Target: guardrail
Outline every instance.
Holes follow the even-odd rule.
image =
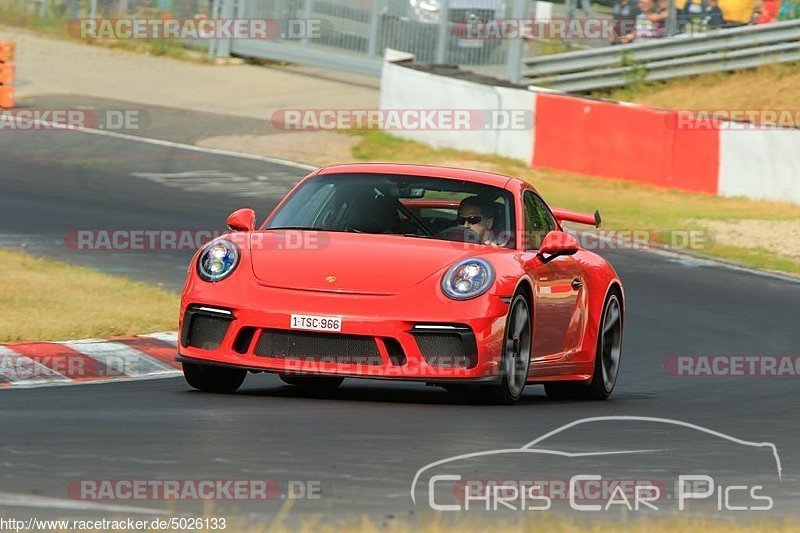
[[[635,81],[656,81],[685,76],[755,67],[772,63],[800,61],[800,19],[763,25],[721,30],[577,52],[572,52],[525,59],[521,82],[567,92],[584,92],[623,86]]]

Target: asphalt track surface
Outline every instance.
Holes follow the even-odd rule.
[[[627,315],[622,367],[615,395],[607,402],[549,401],[540,387],[529,387],[520,406],[509,407],[469,404],[433,386],[348,379],[336,393],[309,396],[267,375],[250,375],[239,393],[226,396],[194,392],[180,379],[173,379],[0,391],[2,430],[0,434],[0,515],[50,517],[147,515],[168,508],[164,501],[100,502],[97,509],[68,497],[67,484],[78,479],[263,479],[277,480],[285,497],[288,481],[320,482],[321,498],[293,501],[289,521],[315,515],[336,521],[366,514],[379,521],[431,514],[425,499],[412,502],[409,493],[417,469],[450,456],[504,448],[517,448],[563,425],[586,417],[615,416],[659,417],[691,423],[747,441],[775,443],[782,466],[782,479],[769,489],[776,504],[770,512],[735,514],[757,519],[795,514],[800,500],[800,467],[797,378],[712,378],[672,376],[663,367],[673,355],[797,355],[800,350],[800,284],[695,260],[633,251],[607,252],[625,283]],[[191,252],[79,252],[64,246],[64,235],[75,229],[120,228],[138,229],[223,228],[226,215],[239,206],[254,207],[261,219],[304,170],[294,166],[76,132],[4,132],[0,132],[0,244],[73,261],[179,290]],[[680,450],[685,470],[722,476],[742,467],[741,482],[753,482],[763,474],[744,467],[755,465],[742,445],[712,446],[703,432],[645,422],[605,421],[584,432],[580,428],[560,434],[558,445],[567,450],[653,449]],[[280,496],[269,502],[216,502],[212,515],[270,521],[286,502]],[[680,467],[653,462],[633,454],[617,465],[620,477],[654,476]],[[194,502],[176,502],[169,512],[196,513],[204,506]],[[157,132],[162,139],[178,139],[186,123]],[[222,121],[220,128],[237,126],[214,117],[197,116],[186,121]],[[203,183],[223,183],[230,187],[205,187]],[[716,513],[710,506],[696,512]]]

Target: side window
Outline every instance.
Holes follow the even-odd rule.
[[[545,235],[550,231],[556,229],[556,223],[545,203],[541,198],[531,191],[524,191],[524,198],[526,245],[526,249],[531,250],[538,249]]]

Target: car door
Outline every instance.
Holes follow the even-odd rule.
[[[583,280],[580,264],[571,255],[562,255],[545,262],[537,256],[537,251],[544,237],[548,232],[558,229],[555,219],[544,201],[533,190],[524,190],[523,195],[526,251],[523,257],[524,267],[534,282],[533,323],[534,327],[533,346],[533,360],[540,362],[559,360],[579,346],[579,336],[581,320],[579,301]]]

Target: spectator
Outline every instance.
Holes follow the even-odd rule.
[[[707,29],[720,29],[724,24],[724,19],[723,14],[718,4],[718,0],[707,0],[707,5],[703,13],[702,25]]]
[[[677,10],[678,30],[681,32],[687,32],[694,33],[701,21],[703,14],[707,8],[707,4],[706,0],[687,0],[683,7]]]
[[[723,13],[726,27],[732,27],[745,25],[752,23],[752,16],[756,0],[719,0],[719,6]]]
[[[565,0],[565,7],[567,12],[567,16],[568,20],[571,20],[578,17],[576,17],[577,6],[578,0]],[[597,16],[591,6],[591,0],[579,0],[581,5],[580,9],[584,12],[584,18],[596,18]]]
[[[664,31],[657,37],[660,37],[666,34],[666,28],[669,17],[670,0],[658,0],[651,20]]]
[[[754,24],[767,24],[776,21],[780,7],[780,3],[779,0],[759,0],[760,8]]]
[[[783,0],[778,15],[778,20],[782,21],[785,20],[789,20],[800,19],[800,0]]]
[[[666,34],[665,22],[668,15],[668,9],[665,14],[663,4],[669,1],[659,0],[659,7],[655,6],[653,0],[639,0],[639,8],[640,12],[637,18],[636,27],[636,39],[660,38]]]
[[[625,44],[633,41],[635,36],[636,21],[639,14],[638,6],[631,0],[616,0],[613,9],[613,15],[614,21],[613,34],[610,38],[612,44]]]

